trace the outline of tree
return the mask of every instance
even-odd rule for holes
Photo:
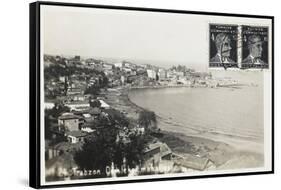
[[[83,146],[82,145],[82,150],[75,153],[74,158],[75,162],[76,162],[80,169],[95,170],[99,169],[104,176],[106,171],[106,166],[110,166],[114,159],[114,153],[116,141],[116,137],[117,133],[116,129],[110,127],[106,127],[106,128],[101,129],[96,133],[85,139],[85,142]]]
[[[123,115],[120,111],[113,109],[108,109],[104,111],[104,112],[108,114],[108,118],[114,125],[124,128],[124,127],[127,128],[129,124],[129,122],[128,118]]]
[[[95,107],[100,108],[101,104],[99,100],[91,99],[89,101],[91,107]]]
[[[65,105],[59,103],[55,103],[55,105],[52,109],[48,110],[46,110],[46,114],[48,114],[54,117],[54,118],[58,118],[61,114],[65,112],[69,112],[70,110],[70,108],[66,106],[63,106]]]
[[[131,133],[129,136],[129,143],[126,144],[125,149],[126,166],[132,168],[136,166],[136,165],[140,165],[143,162],[144,158],[144,152],[146,148],[148,143],[151,139],[150,136],[145,134]]]
[[[140,164],[143,160],[144,151],[146,147],[148,142],[150,141],[148,135],[135,132],[128,129],[129,122],[127,118],[118,111],[113,109],[108,109],[110,110],[106,110],[106,115],[102,116],[97,120],[95,122],[96,132],[89,137],[85,139],[85,142],[81,150],[75,153],[74,158],[76,162],[80,169],[95,170],[99,169],[104,176],[105,174],[105,170],[107,166],[111,166],[112,161],[120,170],[124,164],[124,160],[126,160],[126,167],[134,167]]]
[[[69,107],[67,107],[61,104],[57,103],[55,103],[55,106],[51,109],[45,109],[45,116],[44,120],[45,124],[44,126],[45,134],[45,138],[48,139],[52,139],[53,130],[54,131],[59,129],[56,129],[57,122],[57,118],[63,113],[65,112],[69,112],[70,111]]]
[[[143,126],[146,130],[150,131],[156,129],[157,127],[157,122],[156,115],[155,113],[151,111],[144,110],[140,112],[138,121],[140,126]]]
[[[107,115],[102,115],[95,121],[94,126],[97,130],[96,132],[86,139],[81,151],[79,151],[75,154],[74,158],[80,169],[99,169],[104,175],[105,173],[106,166],[110,166],[112,162],[116,162],[121,167],[123,161],[124,151],[124,145],[121,141],[117,142],[117,136],[120,130],[118,127],[121,120],[121,118],[117,117],[117,110],[106,110],[108,111]]]
[[[159,76],[157,72],[156,77],[156,81],[159,81]]]
[[[95,95],[95,96],[99,94],[100,92],[100,87],[93,85],[89,87],[85,90],[84,94],[88,94]]]
[[[100,130],[96,133],[86,139],[81,151],[75,152],[74,159],[80,169],[92,170],[95,169],[95,170],[99,169],[104,176],[107,168],[106,167],[111,165],[112,161],[120,170],[124,164],[124,160],[126,160],[126,164],[127,172],[129,167],[133,168],[141,164],[144,159],[143,155],[146,147],[149,140],[148,136],[142,134],[132,133],[128,136],[126,140],[122,139],[118,141],[116,140],[117,134],[117,130],[113,130],[108,127]]]
[[[119,167],[120,171],[124,163],[124,159],[126,155],[126,144],[125,144],[123,139],[119,139],[121,140],[117,141],[115,145],[113,157],[114,163],[117,167],[118,169]]]

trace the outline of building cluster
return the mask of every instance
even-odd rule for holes
[[[54,56],[44,55],[44,80],[45,102],[45,110],[52,110],[55,112],[60,109],[67,108],[67,110],[60,111],[55,117],[46,115],[51,133],[51,140],[46,141],[45,152],[46,150],[46,174],[51,176],[57,173],[65,175],[69,168],[77,168],[72,156],[71,155],[74,151],[80,150],[86,138],[93,133],[97,132],[101,126],[96,124],[101,119],[108,119],[113,110],[106,101],[105,94],[111,89],[118,87],[128,87],[171,86],[191,86],[189,87],[204,86],[217,87],[219,83],[224,84],[226,80],[215,80],[210,73],[200,72],[182,67],[166,69],[150,65],[138,65],[127,61],[117,62],[107,62],[103,60],[95,59],[91,58],[83,59],[79,56],[68,58],[60,56]],[[151,172],[158,173],[165,173],[190,170],[204,170],[212,166],[211,161],[204,158],[195,158],[190,155],[183,157],[178,156],[171,151],[167,144],[158,141],[149,144],[144,153],[145,161],[137,170],[132,167],[130,175],[138,175]],[[117,171],[114,165],[107,168],[111,177],[123,171]],[[98,174],[98,171],[87,171],[87,174]],[[126,134],[121,131],[118,135],[118,139]],[[76,171],[81,175],[85,175],[84,171]],[[144,132],[144,129],[138,127],[139,132]]]
[[[82,68],[93,69],[104,73],[107,79],[107,87],[116,87],[121,86],[134,87],[163,86],[178,86],[201,87],[216,87],[220,86],[237,84],[237,81],[225,78],[214,78],[210,72],[199,72],[181,65],[172,67],[168,69],[148,64],[136,64],[128,61],[124,61],[114,62],[115,61],[108,62],[91,58],[86,59],[82,60],[80,56],[76,56],[70,60],[66,60],[67,64],[75,64]],[[96,85],[101,82],[101,76],[90,76],[84,73],[79,77],[84,77],[89,80],[86,81],[87,85]],[[57,91],[61,90],[64,88],[63,84],[64,78],[61,78],[61,83],[55,87],[50,85],[50,89],[55,88],[60,88],[55,90]]]

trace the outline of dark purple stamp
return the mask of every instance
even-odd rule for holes
[[[269,68],[268,59],[268,27],[254,26],[242,26],[242,63],[241,68],[247,69],[248,68],[256,68],[267,69]]]
[[[222,67],[227,68],[232,67],[236,68],[238,67],[237,58],[237,44],[238,34],[237,25],[217,24],[209,24],[209,36],[210,34],[209,43],[209,67]]]

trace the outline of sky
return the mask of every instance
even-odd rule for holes
[[[149,63],[164,67],[168,67],[179,64],[199,70],[207,70],[209,57],[209,33],[208,28],[210,23],[243,24],[268,24],[268,20],[228,17],[208,16],[185,14],[179,14],[148,12],[116,10],[54,6],[41,5],[41,43],[43,42],[43,50],[45,54],[64,55],[76,55],[100,58],[116,58],[122,60],[129,60],[138,63]]]

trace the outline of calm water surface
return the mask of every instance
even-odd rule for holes
[[[263,89],[260,87],[254,87],[244,86],[239,89],[225,88],[211,89],[213,88],[177,88],[155,89],[150,89],[132,90],[129,95],[130,100],[140,106],[155,112],[159,116],[159,120],[165,123],[167,127],[175,131],[185,133],[189,129],[208,132],[225,134],[242,137],[246,137],[263,138]]]

